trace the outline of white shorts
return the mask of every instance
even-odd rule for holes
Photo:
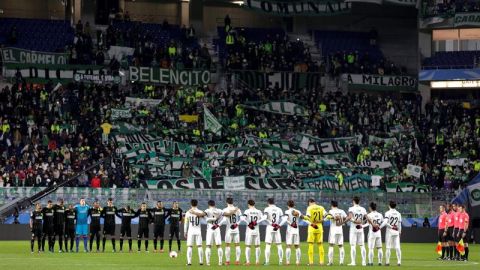
[[[258,232],[252,232],[251,230],[247,230],[245,237],[245,245],[249,246],[252,245],[259,246],[260,244],[260,236]]]
[[[238,230],[234,232],[230,231],[227,231],[225,235],[225,243],[229,244],[233,242],[233,243],[237,244],[240,243],[240,235],[238,231]]]
[[[286,237],[286,244],[289,245],[299,245],[300,240],[298,239],[300,238],[299,235],[298,231],[294,232],[288,232],[287,230]]]
[[[328,240],[329,244],[336,245],[343,245],[344,241],[343,233],[339,234],[329,234],[329,238]]]
[[[281,244],[282,242],[280,231],[280,229],[279,229],[276,231],[273,230],[273,227],[267,225],[265,239],[265,243],[270,244],[272,243]]]
[[[354,246],[356,245],[360,245],[360,246],[364,245],[364,232],[363,230],[359,230],[353,229],[354,230],[350,230],[349,237],[349,241],[350,245]]]
[[[206,245],[209,246],[213,244],[217,245],[221,245],[221,233],[220,228],[218,228],[215,230],[207,229],[206,236]]]
[[[195,245],[200,246],[202,245],[202,236],[200,232],[196,232],[192,233],[188,232],[187,235],[187,246],[191,246]]]
[[[371,249],[378,248],[382,248],[382,241],[381,236],[371,236],[373,237],[368,237],[368,248]]]
[[[400,248],[400,236],[398,235],[387,235],[385,238],[385,245],[387,249],[393,249]]]

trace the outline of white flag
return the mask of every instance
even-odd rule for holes
[[[407,166],[408,174],[411,176],[418,178],[420,178],[421,173],[422,169],[420,166],[417,166],[412,164],[408,164]]]

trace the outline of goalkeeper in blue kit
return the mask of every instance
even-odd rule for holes
[[[80,202],[81,203],[75,206],[76,218],[76,252],[80,251],[79,250],[79,246],[80,238],[82,238],[84,243],[84,251],[88,253],[88,236],[89,232],[88,225],[88,218],[90,207],[91,206],[86,205],[85,199],[81,197]]]

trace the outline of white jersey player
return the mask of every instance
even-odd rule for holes
[[[194,243],[198,249],[198,253],[199,261],[200,265],[203,265],[203,255],[202,238],[200,221],[200,217],[194,213],[200,212],[201,211],[197,208],[198,202],[197,200],[191,200],[191,209],[187,212],[185,216],[184,229],[184,235],[187,240],[187,266],[192,264],[193,247]]]
[[[348,214],[347,221],[350,221],[350,225],[349,236],[350,248],[351,262],[349,266],[356,266],[356,245],[360,246],[361,255],[362,259],[362,265],[366,267],[366,250],[364,244],[365,239],[363,226],[367,213],[364,207],[360,206],[359,203],[360,199],[356,195],[353,199],[353,206],[348,209]]]
[[[389,266],[390,262],[391,248],[395,249],[397,257],[397,265],[401,266],[401,257],[400,238],[402,226],[402,218],[400,213],[396,209],[396,203],[390,200],[389,206],[389,210],[385,214],[384,221],[382,225],[386,226],[385,241],[386,250],[385,259],[385,265]]]
[[[208,203],[209,208],[202,212],[192,212],[200,217],[205,217],[207,222],[206,243],[206,247],[205,251],[206,263],[208,267],[210,265],[211,251],[211,247],[213,243],[217,246],[218,262],[219,265],[223,265],[223,250],[221,244],[221,232],[219,228],[223,219],[223,211],[215,207],[215,203],[213,200],[209,200]]]
[[[301,212],[294,208],[295,204],[291,199],[287,203],[288,208],[285,212],[284,217],[280,225],[281,226],[286,223],[288,227],[286,231],[286,242],[287,246],[286,251],[286,264],[288,265],[290,264],[291,250],[295,246],[296,261],[296,265],[299,265],[301,257],[300,240],[298,224],[299,218],[301,216]]]
[[[245,265],[250,265],[250,255],[251,245],[255,246],[255,254],[256,262],[255,260],[256,265],[259,265],[260,255],[260,235],[258,223],[262,222],[263,213],[259,210],[255,208],[255,202],[252,200],[248,200],[248,209],[244,211],[241,221],[246,222],[247,226],[245,234],[245,251],[246,261]]]
[[[335,245],[339,247],[339,264],[342,265],[344,264],[345,253],[343,243],[344,243],[343,226],[344,222],[347,217],[347,215],[344,210],[338,208],[338,201],[331,201],[331,208],[327,214],[327,218],[330,219],[330,226],[328,242],[329,242],[328,257],[328,265],[333,265],[334,249]]]
[[[377,248],[378,265],[381,266],[382,264],[383,253],[382,246],[382,241],[381,232],[382,224],[384,219],[382,214],[376,211],[377,207],[376,203],[371,202],[369,207],[369,211],[370,211],[367,215],[367,223],[363,226],[369,228],[368,233],[367,239],[368,249],[368,265],[373,266],[374,253],[374,249]]]
[[[283,211],[278,207],[274,203],[274,199],[270,197],[267,201],[268,205],[264,210],[264,218],[267,222],[265,238],[265,244],[266,242],[265,251],[265,265],[269,264],[271,246],[272,242],[277,244],[278,259],[280,266],[283,261],[283,252],[282,241],[280,231],[280,224],[283,217]]]
[[[225,264],[228,265],[230,264],[230,256],[231,252],[230,245],[233,242],[235,245],[235,264],[240,265],[241,252],[240,243],[240,235],[238,226],[241,220],[242,213],[238,208],[233,205],[233,198],[227,198],[226,203],[227,201],[227,208],[223,209],[224,217],[224,223],[226,224],[225,241],[226,246],[225,249]]]

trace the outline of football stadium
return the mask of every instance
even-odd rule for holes
[[[480,269],[480,210],[480,0],[65,0],[0,0],[0,269],[227,269],[331,268]]]

